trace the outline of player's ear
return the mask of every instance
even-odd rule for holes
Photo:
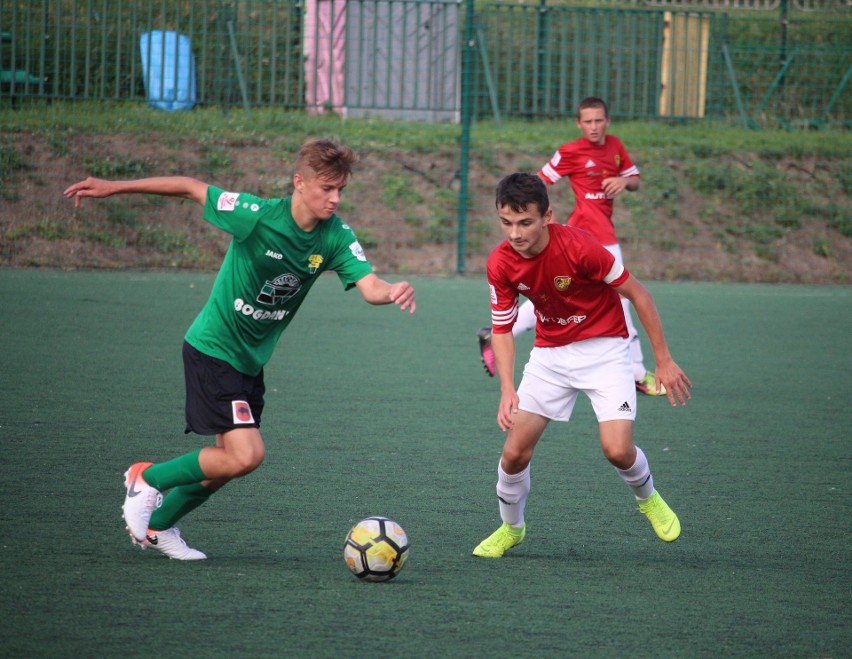
[[[293,178],[293,183],[296,190],[301,192],[304,186],[304,180],[302,175],[298,173],[294,173]]]
[[[553,214],[552,207],[549,207],[542,216],[545,224],[550,223],[551,223],[553,218]]]

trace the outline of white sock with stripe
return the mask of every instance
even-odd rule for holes
[[[530,465],[518,474],[508,474],[502,470],[502,465],[498,463],[498,479],[496,489],[498,498],[501,517],[503,521],[516,528],[521,528],[524,524],[524,514],[525,504],[531,488]]]
[[[653,479],[646,456],[642,450],[637,445],[636,449],[637,453],[635,462],[629,469],[623,470],[616,468],[617,473],[631,489],[637,499],[642,500],[646,499],[652,495],[654,491]]]

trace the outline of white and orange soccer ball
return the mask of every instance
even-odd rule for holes
[[[346,537],[343,554],[347,566],[355,576],[364,581],[378,582],[392,579],[402,570],[409,553],[409,543],[407,535],[400,525],[388,518],[379,516],[372,516],[359,521],[349,532]]]

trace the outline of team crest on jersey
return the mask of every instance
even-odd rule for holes
[[[311,254],[308,260],[309,272],[312,274],[316,272],[324,260],[322,256],[318,254]]]
[[[285,300],[292,297],[298,293],[301,287],[301,283],[298,277],[290,273],[276,277],[271,281],[267,280],[261,290],[256,299],[258,303],[275,306],[280,304]]]
[[[554,278],[554,283],[558,291],[564,291],[570,286],[571,282],[571,277],[565,276],[558,276]]]

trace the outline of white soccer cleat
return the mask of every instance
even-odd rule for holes
[[[127,491],[124,503],[122,507],[124,520],[132,537],[140,542],[145,540],[149,522],[154,510],[162,504],[162,494],[155,488],[147,484],[142,475],[143,471],[153,464],[149,462],[140,462],[132,465],[125,473],[125,485]]]
[[[153,548],[172,559],[181,560],[203,560],[207,558],[206,554],[190,547],[182,537],[178,528],[174,527],[164,530],[148,530],[144,540],[139,541],[131,535],[132,541],[143,549]]]

